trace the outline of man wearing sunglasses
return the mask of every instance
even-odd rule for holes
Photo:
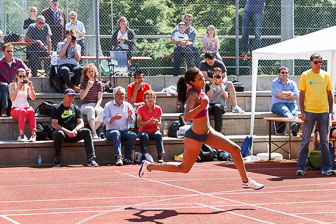
[[[301,144],[297,164],[297,170],[296,175],[304,175],[306,167],[306,162],[308,153],[308,149],[311,135],[311,133],[317,121],[320,138],[320,146],[322,163],[321,166],[321,173],[324,175],[335,175],[335,173],[332,169],[332,163],[329,151],[329,125],[330,119],[333,119],[333,98],[331,90],[332,89],[330,75],[321,69],[322,63],[322,58],[319,54],[315,54],[311,55],[310,60],[311,69],[302,73],[299,83],[298,88],[300,91],[300,101],[301,119],[304,120]]]
[[[289,73],[288,68],[282,66],[278,70],[278,78],[274,79],[271,84],[272,103],[272,107],[271,111],[274,113],[279,115],[283,117],[292,118],[298,118],[297,107],[296,101],[298,98],[298,91],[296,83],[292,80],[288,79]],[[299,125],[295,123],[291,123],[291,127],[293,136],[296,136],[299,129]]]
[[[7,43],[2,46],[2,51],[4,55],[4,57],[0,59],[0,105],[1,109],[0,116],[7,116],[7,108],[9,107],[8,102],[8,85],[14,80],[16,75],[16,71],[20,68],[23,68],[26,72],[28,78],[30,74],[30,70],[27,66],[21,59],[13,57],[13,46],[11,43]]]

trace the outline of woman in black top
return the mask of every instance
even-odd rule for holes
[[[30,24],[36,23],[35,22],[37,15],[38,11],[36,7],[31,7],[30,12],[30,18],[29,18],[25,20],[24,19],[24,24],[23,29],[24,27],[25,32],[27,32],[27,30]]]

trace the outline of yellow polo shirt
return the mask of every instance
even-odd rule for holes
[[[304,111],[308,112],[317,113],[324,113],[329,111],[329,106],[328,99],[327,90],[331,90],[331,82],[330,75],[326,72],[321,69],[319,74],[314,73],[310,68],[310,70],[303,72],[300,78],[298,89],[304,91],[305,91],[304,107]]]

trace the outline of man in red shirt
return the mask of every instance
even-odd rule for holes
[[[144,104],[144,94],[147,90],[151,90],[151,86],[148,84],[144,82],[144,74],[142,71],[138,71],[134,73],[134,79],[135,81],[127,86],[127,96],[128,102],[130,102],[134,108],[137,108],[143,104]]]
[[[23,68],[26,72],[28,78],[30,74],[30,70],[27,66],[21,59],[13,57],[13,45],[9,43],[7,43],[2,46],[2,51],[4,55],[4,57],[0,59],[0,105],[1,109],[0,116],[7,116],[7,112],[6,112],[8,105],[8,84],[9,84],[14,80],[16,76],[16,72],[19,68]]]

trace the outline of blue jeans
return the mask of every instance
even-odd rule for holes
[[[261,47],[261,34],[263,19],[263,13],[255,13],[249,12],[244,10],[242,18],[242,52],[249,52],[249,34],[251,26],[250,27],[251,23],[253,23],[255,36],[254,43],[254,49],[257,49]]]
[[[140,141],[141,149],[141,153],[144,154],[147,152],[147,143],[148,139],[152,139],[155,140],[156,144],[157,154],[160,154],[165,153],[163,146],[163,140],[162,135],[160,131],[155,131],[154,133],[148,134],[144,132],[139,132],[138,134]]]
[[[297,109],[297,105],[294,103],[276,103],[272,105],[272,107],[271,111],[274,113],[279,115],[283,117],[289,118],[293,118],[297,119],[298,118]],[[292,130],[295,123],[291,123]]]
[[[183,55],[184,56],[187,64],[187,68],[194,66],[193,55],[193,50],[191,46],[187,46],[186,48],[182,48],[181,46],[176,46],[174,50],[174,70],[173,72],[174,76],[177,76],[179,72],[180,65],[182,60]]]
[[[107,130],[106,132],[106,136],[109,141],[112,141],[114,149],[114,156],[120,156],[122,155],[121,148],[121,141],[126,141],[125,149],[124,154],[127,158],[131,158],[131,151],[135,144],[137,136],[136,133],[128,130]]]
[[[1,109],[9,107],[8,106],[8,94],[9,96],[8,89],[8,84],[6,83],[0,83],[0,105]]]
[[[306,170],[306,162],[308,154],[308,148],[312,131],[316,121],[317,121],[319,134],[320,136],[321,156],[322,162],[321,166],[322,170],[327,170],[332,168],[329,150],[329,113],[314,113],[306,112],[306,120],[303,124],[302,138],[301,143],[297,164],[297,170]]]

